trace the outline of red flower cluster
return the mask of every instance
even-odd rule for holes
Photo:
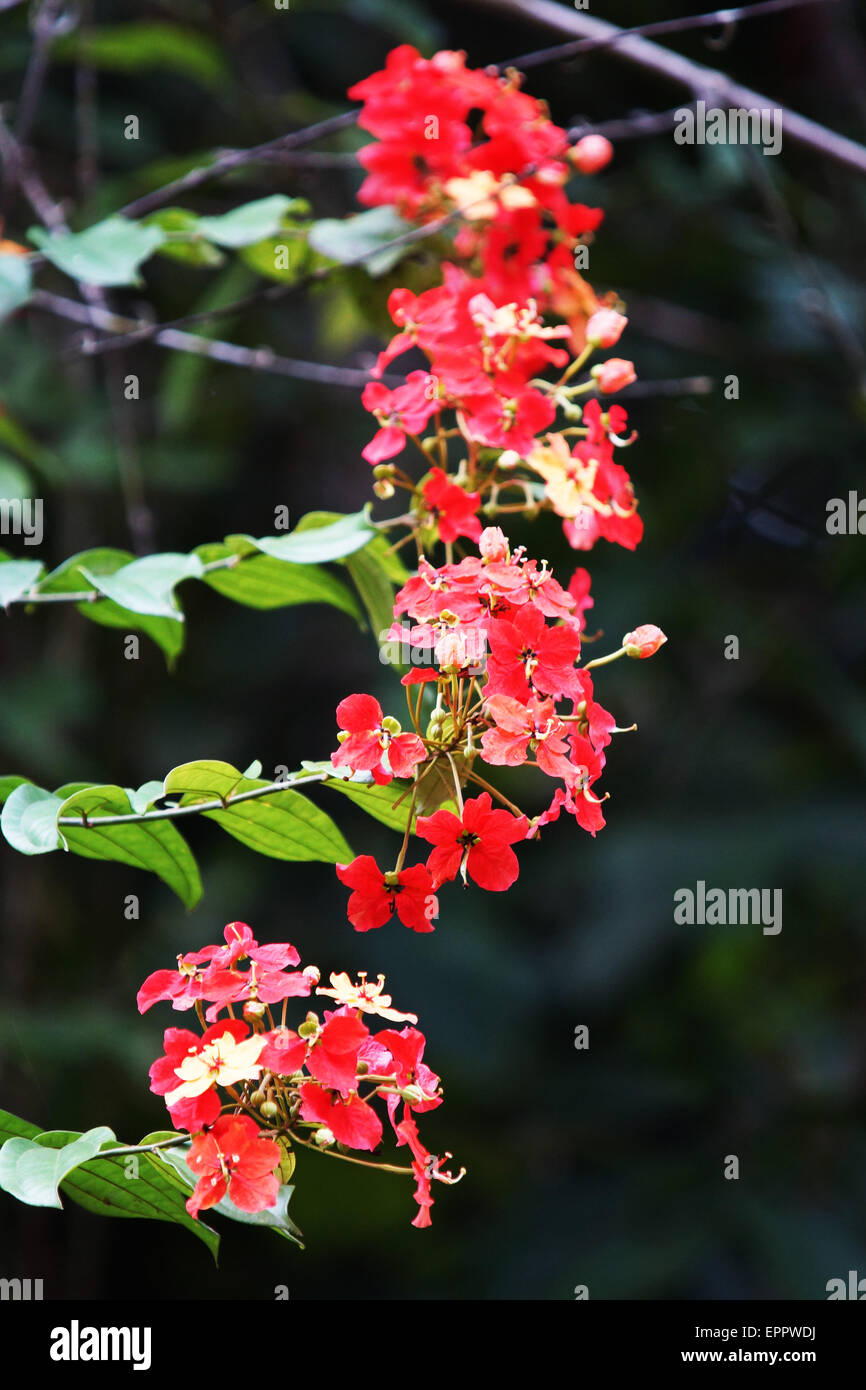
[[[415,835],[433,846],[425,865],[403,866],[409,831],[396,870],[384,872],[368,854],[337,868],[339,879],[352,889],[347,915],[358,931],[381,926],[395,915],[413,931],[428,932],[438,911],[437,888],[459,876],[493,892],[508,889],[518,876],[518,860],[511,846],[535,835],[564,808],[592,835],[605,824],[601,797],[595,791],[617,723],[596,699],[590,667],[579,667],[584,610],[591,604],[588,574],[580,569],[566,591],[547,567],[526,556],[522,548],[512,554],[502,530],[488,527],[479,538],[479,554],[437,568],[424,559],[396,596],[395,615],[413,620],[407,627],[396,624],[388,636],[425,651],[428,664],[404,677],[404,684],[436,683],[437,701],[422,736],[420,714],[424,691],[409,708],[416,728],[411,795],[414,811],[425,804],[425,781],[438,766],[454,801],[414,820]],[[494,808],[487,782],[474,770],[476,758],[492,766],[532,766],[559,783],[547,808],[531,819],[506,802],[504,809]],[[615,656],[649,656],[665,639],[656,627],[643,627],[628,635]],[[354,760],[347,739],[332,759],[345,776],[363,774],[371,765],[364,746]],[[463,800],[463,787],[474,782],[482,794]],[[357,708],[372,697],[357,695],[340,705]]]
[[[298,973],[284,969],[299,962],[296,950],[286,942],[260,946],[247,925],[235,922],[225,927],[225,947],[210,946],[178,958],[178,969],[157,971],[143,983],[137,999],[142,1014],[158,1000],[171,1000],[175,1009],[194,1009],[204,1025],[204,1001],[213,1001],[207,1016],[241,1005],[244,1017],[219,1019],[201,1033],[170,1027],[164,1034],[164,1054],[150,1067],[151,1091],[164,1097],[173,1125],[194,1135],[186,1161],[199,1180],[186,1206],[193,1216],[227,1197],[244,1211],[253,1212],[273,1207],[279,1194],[278,1169],[293,1145],[332,1150],[376,1151],[383,1139],[383,1123],[372,1102],[381,1098],[399,1146],[410,1143],[419,1211],[412,1224],[430,1226],[431,1180],[456,1181],[437,1158],[421,1146],[413,1116],[438,1107],[442,1100],[439,1079],[422,1060],[426,1041],[414,1016],[393,1009],[381,975],[375,985],[362,976],[354,984],[346,974],[331,975],[331,988],[317,988],[317,994],[330,997],[337,1006],[320,1017],[311,1011],[295,1032],[285,1025],[285,1000],[309,993],[320,977],[315,966]],[[371,1032],[363,1018],[369,1014],[407,1026]],[[283,1001],[282,1020],[276,1025],[268,1004]],[[244,958],[250,963],[248,970],[238,968]]]
[[[649,656],[665,638],[656,628],[637,628],[616,652],[581,666],[581,636],[592,600],[588,571],[577,569],[567,589],[487,520],[505,512],[555,511],[571,546],[584,551],[602,539],[634,550],[644,530],[629,476],[615,454],[634,440],[621,405],[605,408],[588,393],[615,394],[636,379],[632,362],[610,357],[576,378],[594,352],[615,348],[627,324],[614,294],[600,300],[576,269],[578,243],[598,227],[602,212],[568,198],[571,176],[599,171],[613,154],[608,141],[590,135],[571,148],[567,133],[552,123],[544,104],[522,91],[518,73],[468,69],[462,53],[440,52],[427,61],[408,45],[392,51],[384,68],[353,87],[349,95],[363,102],[358,124],[377,138],[358,156],[368,173],[359,197],[367,205],[393,204],[404,217],[423,223],[439,217],[457,227],[441,283],[420,293],[394,288],[387,304],[397,331],[380,355],[362,399],[380,427],[362,454],[374,466],[374,493],[385,500],[401,487],[411,495],[404,513],[383,527],[407,525],[418,550],[418,570],[398,592],[387,643],[409,650],[412,669],[403,677],[412,728],[406,732],[370,695],[352,695],[339,705],[340,745],[330,759],[339,775],[385,785],[400,777],[393,807],[407,803],[404,841],[394,869],[384,870],[367,854],[336,870],[350,891],[348,917],[359,932],[377,928],[395,916],[413,931],[431,931],[441,884],[459,877],[494,892],[509,888],[518,875],[517,845],[566,811],[593,836],[605,823],[597,785],[616,724],[595,697],[591,668],[620,656]],[[479,761],[495,766],[533,766],[556,784],[538,813],[527,816],[475,770]],[[428,361],[393,390],[380,381],[385,369],[410,350]],[[429,462],[417,482],[397,462],[410,439]],[[412,833],[432,846],[425,864],[405,863]],[[435,565],[426,557],[439,541],[446,547],[446,564]]]
[[[365,205],[394,204],[408,219],[425,220],[459,209],[465,222],[458,236],[458,252],[467,258],[479,253],[489,290],[498,300],[524,299],[545,289],[544,258],[549,244],[570,247],[580,235],[596,230],[602,218],[601,210],[569,201],[563,188],[576,169],[585,174],[597,171],[613,153],[608,142],[570,146],[566,132],[551,122],[545,104],[521,90],[517,73],[500,76],[493,70],[466,69],[464,53],[440,52],[428,61],[406,44],[390,52],[385,69],[352,86],[348,95],[364,102],[357,124],[377,137],[378,142],[359,151],[359,160],[369,173],[358,196]],[[477,131],[468,125],[468,116],[481,112]]]

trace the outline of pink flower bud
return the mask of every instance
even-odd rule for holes
[[[487,527],[482,531],[479,541],[479,549],[482,556],[490,562],[506,561],[508,557],[508,540],[500,527]]]
[[[597,365],[591,370],[591,375],[597,382],[600,391],[607,393],[618,392],[636,380],[636,373],[632,362],[624,359],[612,358],[605,362]]]
[[[586,339],[592,346],[607,349],[615,345],[618,341],[628,322],[626,317],[611,309],[601,309],[593,314],[588,321],[586,328]]]
[[[599,135],[587,135],[579,140],[571,150],[571,157],[579,172],[589,175],[597,172],[609,163],[614,153],[612,144],[606,137]]]
[[[649,624],[640,626],[623,637],[622,644],[628,657],[645,659],[653,655],[667,640],[665,634],[655,625]]]

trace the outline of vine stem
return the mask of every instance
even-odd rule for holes
[[[331,774],[322,772],[305,775],[300,774],[294,779],[277,781],[231,796],[185,806],[174,806],[158,810],[85,819],[79,816],[66,816],[58,818],[57,826],[74,826],[80,828],[97,828],[102,826],[170,819],[211,811],[224,810],[233,805],[297,786],[330,780]]]
[[[150,1153],[169,1148],[177,1147],[190,1141],[190,1135],[181,1135],[152,1143],[101,1151],[92,1157],[97,1158],[103,1158],[133,1155],[141,1153]]]
[[[7,606],[16,604],[27,605],[37,603],[88,602],[98,602],[105,601],[107,596],[96,590],[63,592],[59,593],[40,593],[37,589],[9,599]],[[202,565],[201,570],[202,575],[225,569],[232,569],[245,560],[259,556],[262,552],[256,550],[245,556],[234,554]],[[194,574],[188,578],[196,578]]]
[[[290,1131],[292,1140],[301,1146],[338,1159],[380,1171],[413,1176],[413,1168],[389,1164],[371,1162],[327,1148],[322,1148],[313,1141],[300,1138],[294,1131]]]

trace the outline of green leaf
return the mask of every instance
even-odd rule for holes
[[[23,561],[7,560],[0,563],[0,604],[6,606],[26,593],[35,583],[44,569],[40,561]]]
[[[105,547],[100,547],[76,553],[40,580],[39,589],[41,593],[55,593],[76,592],[96,589],[96,584],[86,576],[85,569],[99,575],[110,574],[134,561],[134,555],[126,551]]]
[[[85,566],[79,566],[83,575],[97,589],[120,606],[136,613],[167,618],[183,622],[183,615],[173,591],[175,586],[184,579],[192,577],[202,578],[202,565],[198,556],[175,553],[161,553],[136,560],[111,574],[92,572]]]
[[[206,584],[229,599],[257,609],[268,609],[312,602],[326,602],[359,619],[362,613],[353,594],[337,577],[315,565],[304,565],[278,560],[264,553],[256,554],[253,545],[243,537],[229,536],[225,541],[200,545],[195,552],[204,565],[234,555],[248,557],[234,567],[203,573],[202,578]]]
[[[240,206],[222,215],[198,217],[197,222],[198,232],[210,241],[227,248],[237,248],[250,245],[277,234],[282,227],[283,219],[296,208],[296,201],[283,195],[272,195]]]
[[[303,761],[303,769],[315,772],[329,772],[329,777],[322,785],[343,793],[374,818],[392,829],[401,833],[405,831],[411,799],[411,784],[396,779],[386,786],[380,786],[374,783],[370,773],[356,772],[351,779],[345,780],[335,775],[334,769],[330,762]],[[399,799],[400,805],[395,808],[395,804]]]
[[[239,249],[239,256],[242,262],[258,274],[283,284],[293,283],[311,268],[312,258],[305,235],[297,235],[300,225],[287,218],[290,226],[284,228],[280,234],[260,240]]]
[[[35,1206],[62,1207],[58,1189],[61,1182],[74,1168],[94,1157],[103,1144],[117,1142],[113,1131],[104,1125],[89,1131],[55,1149],[40,1142],[51,1135],[41,1136],[36,1140],[25,1138],[10,1138],[0,1147],[0,1187],[23,1203]]]
[[[177,71],[210,90],[218,91],[230,75],[226,59],[218,43],[210,36],[185,26],[141,20],[108,26],[81,27],[74,35],[60,39],[52,45],[52,58],[82,59],[95,68],[124,72],[142,72],[152,69]]]
[[[363,264],[370,275],[377,278],[385,274],[412,249],[411,244],[385,248],[386,244],[412,230],[411,225],[403,220],[392,206],[381,206],[344,219],[323,219],[312,224],[309,234],[309,243],[312,248],[332,260],[344,265]]]
[[[294,1190],[293,1185],[281,1185],[274,1206],[263,1211],[252,1213],[242,1211],[227,1196],[210,1209],[230,1219],[241,1223],[273,1229],[276,1233],[290,1240],[303,1250],[302,1233],[288,1215],[287,1208]],[[175,1171],[188,1191],[195,1185],[195,1179],[185,1160],[190,1144],[163,1150],[163,1158]]]
[[[5,253],[0,255],[0,320],[5,318],[28,301],[32,290],[32,272],[29,258],[22,255]]]
[[[177,615],[167,618],[139,614],[108,599],[96,603],[85,601],[77,605],[78,612],[96,624],[126,631],[139,630],[150,636],[164,652],[170,667],[183,647],[183,626]],[[103,547],[81,552],[69,558],[42,580],[39,585],[39,592],[72,592],[87,591],[100,592],[97,581],[104,576],[111,576],[136,560],[130,552]]]
[[[129,1166],[129,1158],[96,1157],[75,1168],[61,1182],[61,1192],[83,1208],[97,1215],[158,1220],[183,1226],[204,1242],[216,1260],[219,1244],[219,1235],[203,1222],[190,1217],[185,1208],[186,1187],[179,1186],[174,1170],[154,1156],[139,1156],[137,1171]],[[82,1137],[74,1132],[59,1131],[42,1133],[38,1127],[0,1109],[0,1143],[12,1139],[38,1140],[47,1149],[58,1149]]]
[[[91,823],[100,817],[131,814],[134,810],[127,792],[119,786],[100,785],[77,792],[62,802],[57,814],[62,817],[87,817],[91,825],[63,825],[60,830],[69,849],[86,858],[117,861],[154,873],[173,890],[189,909],[202,897],[202,886],[197,864],[187,844],[168,818],[100,826]]]
[[[143,813],[153,806],[154,802],[162,799],[164,794],[163,783],[157,780],[152,780],[145,783],[136,790],[125,788],[131,806],[136,812]]]
[[[32,496],[32,481],[28,472],[15,460],[7,456],[0,454],[0,497],[8,501],[15,500],[21,501]]]
[[[137,268],[163,244],[166,235],[159,227],[143,225],[114,215],[80,233],[48,233],[39,227],[28,231],[29,238],[56,267],[76,280],[93,285],[110,286],[141,285]]]
[[[394,621],[394,587],[379,558],[370,545],[347,558],[346,565],[362,599],[369,617],[373,636],[378,642],[381,635],[389,630]]]
[[[294,789],[274,791],[201,814],[215,821],[229,834],[257,852],[280,860],[301,861],[345,862],[355,857],[338,828],[327,814]],[[181,795],[183,806],[218,799],[225,801],[230,797],[270,785],[266,780],[246,777],[230,764],[217,761],[200,761],[182,765],[172,770],[165,780],[165,795]]]
[[[285,536],[263,538],[253,541],[256,548],[275,558],[301,564],[329,561],[343,558],[368,544],[378,533],[369,521],[369,506],[361,511],[347,515],[326,526],[305,527],[302,519],[295,531]]]
[[[198,215],[181,208],[167,208],[154,213],[143,219],[142,225],[158,227],[165,235],[165,240],[158,250],[159,254],[196,267],[212,268],[222,265],[225,259],[222,253],[201,235]]]
[[[21,853],[28,855],[47,853],[60,848],[62,843],[57,829],[56,820],[62,801],[54,794],[28,781],[24,781],[7,796],[0,819],[0,830],[9,844]]]
[[[18,775],[11,774],[9,775],[0,776],[0,808],[4,804],[13,790],[26,783],[28,779]]]
[[[164,652],[170,669],[175,660],[184,647],[184,625],[177,615],[172,619],[138,614],[109,600],[96,603],[83,602],[77,606],[79,612],[92,621],[100,625],[125,631],[138,630],[149,636]]]

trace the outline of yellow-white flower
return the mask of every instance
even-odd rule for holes
[[[238,1042],[227,1032],[204,1047],[199,1053],[187,1057],[174,1071],[182,1083],[165,1095],[166,1102],[169,1107],[176,1105],[183,1099],[199,1096],[215,1084],[227,1086],[241,1080],[258,1079],[262,1068],[256,1063],[264,1045],[263,1037],[253,1036]]]

